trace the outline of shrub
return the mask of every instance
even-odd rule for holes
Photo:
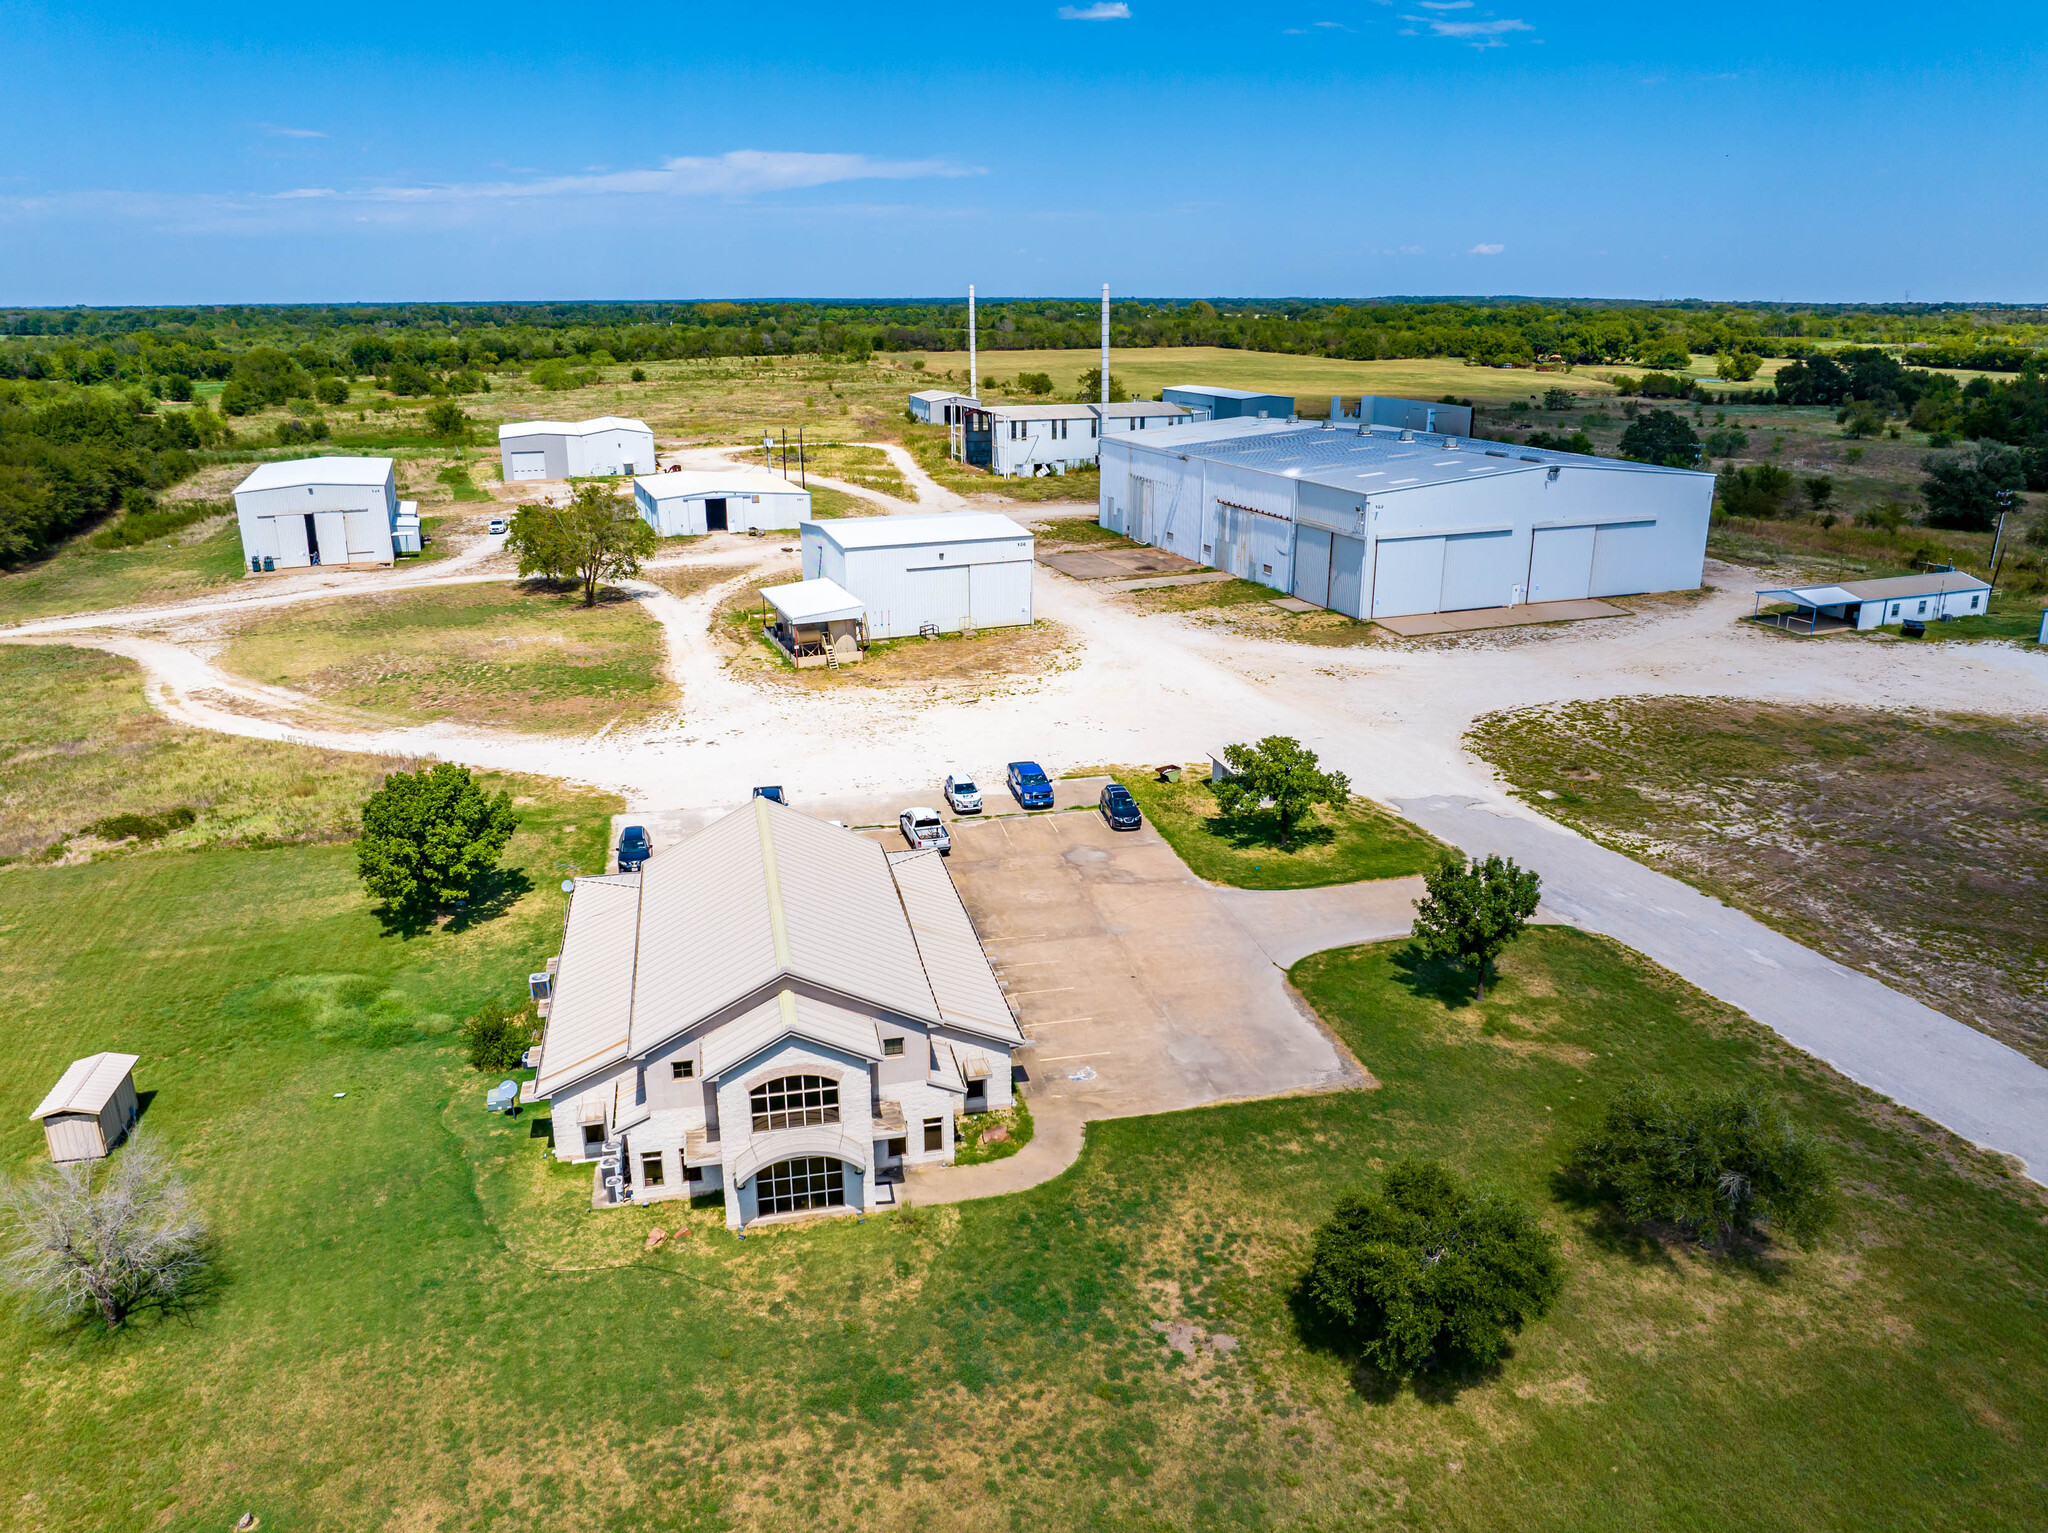
[[[348,383],[340,377],[329,375],[318,379],[314,388],[314,397],[321,403],[332,406],[344,405],[351,395]]]
[[[1699,438],[1690,426],[1672,410],[1651,410],[1631,422],[1620,441],[1621,456],[1639,461],[1677,467],[1692,467],[1701,455]]]
[[[1382,1372],[1398,1377],[1436,1366],[1487,1366],[1497,1362],[1526,1323],[1545,1312],[1563,1286],[1557,1244],[1521,1203],[1465,1189],[1451,1172],[1436,1162],[1406,1161],[1388,1169],[1381,1193],[1346,1197],[1316,1233],[1302,1292],[1324,1323],[1343,1334]]]
[[[1550,411],[1561,411],[1575,408],[1577,397],[1573,391],[1562,387],[1547,387],[1543,397],[1543,408]]]
[[[644,368],[635,366],[631,371],[630,376],[631,381],[637,383],[647,382],[648,376]]]
[[[444,399],[437,402],[426,412],[425,421],[429,432],[436,437],[460,442],[468,438],[471,423],[461,406],[451,399]]]
[[[1524,445],[1537,448],[1591,456],[1595,450],[1592,440],[1584,431],[1575,431],[1568,435],[1543,431],[1534,431],[1526,439]]]
[[[1723,1250],[1735,1238],[1782,1232],[1809,1248],[1834,1216],[1833,1176],[1817,1143],[1793,1124],[1779,1103],[1754,1090],[1670,1092],[1653,1083],[1628,1087],[1608,1105],[1600,1126],[1577,1142],[1566,1161],[1566,1175],[1636,1225],[1671,1224]]]
[[[1774,464],[1749,465],[1740,469],[1724,469],[1716,479],[1716,501],[1726,515],[1760,519],[1772,519],[1783,513],[1786,497],[1792,488],[1794,477],[1790,472]]]
[[[1039,372],[1035,373],[1025,372],[1019,374],[1016,383],[1018,390],[1031,395],[1043,395],[1050,394],[1055,386],[1049,373]]]
[[[131,839],[146,842],[157,841],[174,830],[187,828],[196,822],[197,812],[189,806],[179,806],[153,815],[133,812],[126,812],[102,818],[85,827],[84,833],[106,841],[115,842]]]
[[[1908,509],[1898,501],[1888,500],[1875,507],[1866,509],[1858,513],[1855,519],[1857,526],[1882,530],[1889,533],[1895,533],[1909,521]]]
[[[1735,426],[1709,431],[1704,440],[1705,453],[1710,457],[1729,458],[1745,450],[1748,445],[1748,434]]]
[[[479,1071],[498,1072],[518,1067],[525,1052],[538,1039],[536,1022],[523,1007],[512,1007],[499,999],[487,1003],[460,1025],[460,1036],[468,1052],[470,1064]]]

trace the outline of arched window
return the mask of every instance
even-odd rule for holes
[[[757,1209],[761,1216],[832,1207],[845,1207],[844,1166],[839,1160],[827,1157],[807,1157],[780,1162],[762,1169],[756,1175]]]
[[[750,1092],[753,1131],[757,1132],[840,1122],[838,1082],[830,1078],[812,1075],[794,1075],[776,1079],[754,1088]]]

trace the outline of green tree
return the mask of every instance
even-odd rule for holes
[[[1319,803],[1341,808],[1350,798],[1348,778],[1342,773],[1320,769],[1318,755],[1290,737],[1271,736],[1252,744],[1233,744],[1225,748],[1224,759],[1233,774],[1214,785],[1214,792],[1225,814],[1249,814],[1270,803],[1277,825],[1281,845],[1292,845],[1296,824]]]
[[[487,794],[467,769],[447,762],[413,773],[392,773],[364,805],[357,845],[358,871],[368,891],[404,916],[417,917],[468,898],[491,870],[520,822],[507,793]]]
[[[1465,1188],[1449,1170],[1434,1161],[1402,1161],[1385,1172],[1382,1193],[1347,1196],[1316,1232],[1302,1292],[1322,1320],[1352,1341],[1374,1367],[1396,1378],[1437,1366],[1488,1366],[1500,1360],[1513,1336],[1548,1309],[1562,1288],[1563,1274],[1557,1243],[1522,1203]]]
[[[1101,402],[1101,371],[1100,366],[1086,370],[1080,377],[1075,398],[1078,402],[1087,403]],[[1112,372],[1109,387],[1109,403],[1129,402],[1131,397]]]
[[[524,1007],[514,1007],[494,998],[461,1023],[460,1033],[472,1066],[480,1071],[495,1072],[518,1067],[526,1050],[536,1041],[536,1024]]]
[[[1851,399],[1837,411],[1836,421],[1844,426],[1844,434],[1850,438],[1873,437],[1882,433],[1886,423],[1886,413],[1877,403],[1862,399]]]
[[[1565,411],[1575,407],[1577,398],[1575,392],[1567,388],[1552,386],[1545,389],[1543,400],[1543,409],[1550,411]]]
[[[1701,446],[1698,436],[1682,417],[1670,410],[1656,409],[1640,414],[1628,427],[1621,438],[1620,451],[1623,457],[1638,461],[1677,467],[1693,467],[1699,459]]]
[[[1651,1082],[1626,1087],[1608,1106],[1598,1127],[1580,1138],[1568,1155],[1565,1172],[1597,1197],[1612,1204],[1630,1223],[1673,1225],[1724,1250],[1736,1237],[1781,1232],[1809,1248],[1834,1217],[1834,1181],[1824,1154],[1812,1137],[1794,1125],[1780,1103],[1753,1089],[1670,1092]]]
[[[1749,352],[1721,352],[1716,359],[1716,376],[1723,381],[1749,381],[1755,377],[1760,367],[1760,358]]]
[[[1736,426],[1711,430],[1704,439],[1704,450],[1709,457],[1730,458],[1744,451],[1748,445],[1748,434]]]
[[[1802,490],[1813,511],[1818,514],[1832,499],[1835,487],[1831,477],[1825,475],[1805,477],[1802,482]]]
[[[314,395],[321,403],[333,406],[345,404],[350,396],[350,389],[347,381],[337,376],[330,375],[317,379],[314,388]]]
[[[1414,942],[1427,956],[1454,961],[1477,969],[1477,998],[1483,1000],[1492,963],[1506,946],[1518,937],[1539,906],[1540,876],[1497,854],[1468,862],[1455,852],[1446,852],[1436,869],[1425,876],[1426,897],[1415,902]]]
[[[1922,460],[1923,480],[1920,493],[1928,508],[1927,525],[1953,530],[1988,531],[1994,527],[2000,510],[1999,493],[2024,489],[2026,478],[2024,461],[2020,452],[1986,443],[1978,446],[1974,456],[1927,454]]]
[[[425,418],[429,432],[437,438],[459,442],[468,440],[471,422],[459,403],[451,399],[442,399],[429,408]]]
[[[1050,374],[1043,372],[1020,372],[1016,381],[1016,387],[1021,392],[1032,395],[1049,395],[1055,387]]]
[[[1727,467],[1716,478],[1716,502],[1727,515],[1771,520],[1782,513],[1786,496],[1792,488],[1794,477],[1789,471],[1774,464],[1764,463],[1739,468]]]
[[[658,537],[632,506],[601,483],[578,484],[567,506],[542,505],[523,509],[514,516],[508,539],[522,577],[538,574],[554,581],[571,576],[583,586],[583,605],[593,607],[600,582],[638,576],[642,560],[654,551]]]

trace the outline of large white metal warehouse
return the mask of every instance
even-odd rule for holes
[[[267,463],[254,470],[233,491],[245,558],[252,569],[269,570],[312,566],[389,565],[394,561],[394,530],[406,524],[417,553],[417,505],[398,500],[392,458],[335,456]]]
[[[1035,539],[1031,533],[1003,515],[982,511],[805,522],[801,535],[803,578],[833,580],[864,604],[869,638],[883,639],[974,628],[1027,625],[1033,621],[1032,574]]]
[[[1714,483],[1711,474],[1423,432],[1238,419],[1104,440],[1099,521],[1107,529],[1355,617],[1386,617],[1699,587]]]
[[[810,518],[812,502],[808,490],[766,469],[736,466],[717,470],[684,470],[641,476],[634,481],[634,502],[641,516],[662,536],[690,535],[716,531],[792,530]]]
[[[580,422],[534,421],[511,423],[499,427],[502,474],[505,481],[650,474],[657,468],[651,428],[639,420],[607,416]]]

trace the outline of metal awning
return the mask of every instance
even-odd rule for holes
[[[861,600],[831,579],[820,578],[761,589],[761,597],[788,622],[806,624],[864,618],[865,606]]]

